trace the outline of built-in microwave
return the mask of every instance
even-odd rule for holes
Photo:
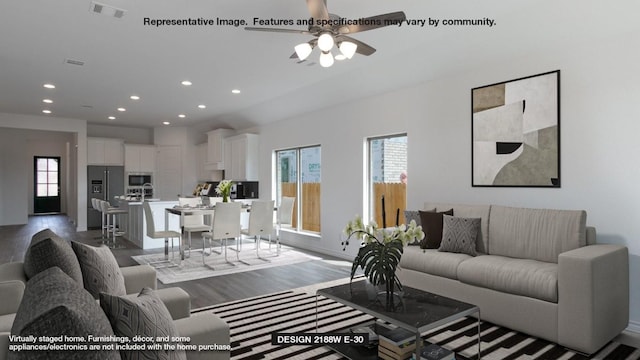
[[[152,184],[152,176],[147,174],[148,175],[140,174],[134,175],[130,174],[128,177],[128,182],[129,186],[142,186],[142,185],[147,183]]]

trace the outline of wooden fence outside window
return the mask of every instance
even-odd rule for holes
[[[373,204],[374,214],[374,219],[380,227],[383,223],[382,218],[381,196],[385,195],[386,224],[388,227],[396,225],[396,215],[399,214],[398,223],[401,224],[405,223],[404,211],[406,208],[406,184],[398,183],[374,183],[374,197]],[[321,183],[302,183],[302,229],[306,231],[317,232],[321,231],[320,219],[321,199],[320,201],[321,189]],[[297,183],[282,183],[282,196],[296,197],[297,192]],[[297,216],[297,200],[293,212],[293,227],[297,228],[298,219]]]

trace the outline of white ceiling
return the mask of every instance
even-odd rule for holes
[[[506,59],[518,59],[527,54],[615,36],[619,33],[639,30],[640,4],[637,0],[606,2],[598,0],[439,0],[327,0],[329,12],[352,19],[403,10],[408,19],[494,19],[496,26],[454,27],[392,26],[352,35],[376,48],[378,52],[368,57],[359,55],[328,68],[299,64],[289,58],[296,44],[310,40],[312,36],[246,31],[240,26],[145,26],[142,19],[220,18],[245,21],[252,27],[254,17],[265,19],[308,19],[305,0],[106,0],[98,2],[126,10],[122,19],[91,13],[89,0],[3,0],[0,4],[0,112],[40,115],[46,107],[53,113],[47,116],[84,119],[93,124],[145,127],[162,126],[161,121],[170,121],[174,125],[189,125],[206,122],[211,127],[227,126],[239,129],[262,124],[384,92]],[[85,61],[83,66],[65,64],[65,58]],[[53,83],[58,87],[52,90],[43,89],[43,83]],[[194,83],[189,88],[179,84],[186,78]],[[41,102],[44,98],[55,100],[51,106]],[[134,93],[142,99],[136,102],[129,99]],[[243,90],[239,96],[230,92],[235,88]],[[318,49],[309,57],[317,61]],[[206,110],[197,109],[198,104],[207,104]],[[128,111],[119,113],[117,107],[125,107]],[[301,30],[305,26],[287,26]],[[107,120],[112,114],[117,120]]]

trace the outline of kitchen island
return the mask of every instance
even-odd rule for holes
[[[142,249],[153,249],[165,247],[165,239],[153,239],[147,236],[147,224],[143,208],[143,203],[139,200],[131,200],[119,199],[119,207],[128,210],[128,218],[126,224],[126,233],[123,237]],[[178,205],[178,201],[162,201],[158,199],[148,199],[144,202],[148,202],[152,210],[154,222],[157,231],[165,230],[165,209]],[[180,223],[180,218],[177,216],[168,216],[169,225],[167,229],[181,232]]]

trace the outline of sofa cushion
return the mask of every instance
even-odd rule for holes
[[[457,272],[458,267],[462,262],[471,258],[469,255],[457,253],[446,253],[440,252],[435,249],[422,249],[415,247],[405,247],[400,263],[401,268],[413,270],[437,276],[440,276],[456,280],[458,279]]]
[[[104,312],[88,292],[78,283],[55,266],[39,273],[28,281],[23,298],[12,326],[11,333],[15,335],[25,336],[29,335],[57,337],[61,335],[76,336],[86,336],[90,334],[97,336],[113,336],[114,333]],[[30,352],[9,352],[10,359],[121,359],[118,351],[56,351],[50,352],[44,351]]]
[[[489,255],[482,255],[467,260],[461,263],[458,268],[458,277],[461,282],[498,291],[535,298],[546,301],[557,303],[558,299],[557,273],[558,265],[554,263],[544,262],[528,259],[521,259]]]
[[[480,231],[479,236],[476,241],[476,251],[479,253],[489,253],[489,219],[491,207],[490,205],[470,205],[446,203],[434,203],[428,202],[424,204],[424,209],[435,208],[439,211],[443,211],[449,209],[453,209],[455,217],[476,218],[480,218],[481,220]]]
[[[11,262],[9,263],[0,264],[0,282],[5,281],[17,280],[25,283],[26,285],[27,280],[26,275],[24,272],[24,262]]]
[[[112,295],[125,295],[126,291],[124,278],[116,260],[110,249],[104,245],[96,247],[80,243],[74,241],[72,244],[73,249],[76,254],[81,267],[84,286],[87,291],[97,299],[102,291]]]
[[[175,337],[179,335],[168,310],[158,296],[150,288],[143,288],[138,297],[132,299],[103,293],[100,294],[100,305],[109,319],[116,335],[132,338],[136,335],[155,338],[160,337]],[[186,359],[186,354],[183,350],[179,351],[155,350],[147,349],[143,351],[121,351],[123,359]]]
[[[451,209],[442,212],[420,211],[421,223],[425,236],[419,245],[423,249],[435,249],[439,248],[442,238],[443,219],[443,215],[454,215],[453,210]]]
[[[443,232],[441,245],[438,250],[442,252],[446,252],[463,253],[472,256],[476,256],[476,241],[480,228],[481,218],[466,218],[443,215]]]
[[[33,235],[31,242],[25,254],[23,267],[27,280],[40,272],[51,267],[58,267],[65,273],[82,285],[82,273],[76,256],[68,241],[58,236],[48,228]]]
[[[11,314],[0,315],[0,332],[10,332],[15,318],[15,313]]]
[[[490,247],[489,254],[521,258],[533,259],[541,261],[557,263],[559,253],[575,249],[586,245],[586,211],[562,210],[518,208],[493,205],[491,209],[491,217],[489,225]]]

